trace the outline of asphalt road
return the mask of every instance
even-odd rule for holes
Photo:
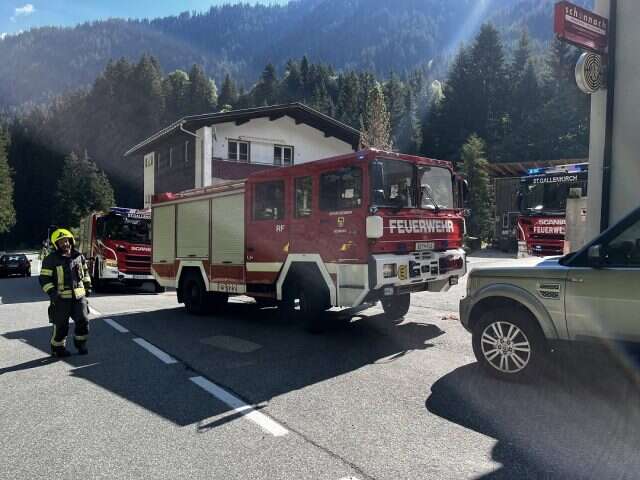
[[[280,320],[273,309],[260,309],[247,299],[237,298],[221,313],[204,317],[187,316],[172,292],[157,295],[116,290],[89,299],[94,312],[91,324],[90,354],[53,362],[48,355],[51,330],[46,321],[46,303],[35,278],[0,279],[0,478],[75,478],[356,479],[549,478],[636,478],[640,469],[640,394],[632,373],[634,357],[619,350],[560,353],[554,357],[561,368],[549,376],[527,385],[504,384],[484,376],[475,365],[468,334],[457,321],[457,302],[464,293],[464,282],[447,293],[415,295],[409,314],[402,321],[388,322],[375,307],[349,319],[330,314],[328,331],[320,335],[307,334],[297,322]],[[510,263],[510,259],[488,254],[471,259],[471,266]]]

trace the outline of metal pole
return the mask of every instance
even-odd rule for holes
[[[604,231],[609,227],[610,217],[611,177],[612,161],[614,108],[615,92],[615,71],[616,49],[616,32],[617,0],[610,0],[608,46],[607,77],[607,98],[605,124],[605,134],[602,183],[602,196],[601,209],[600,232]]]

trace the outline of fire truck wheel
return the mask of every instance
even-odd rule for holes
[[[207,291],[200,275],[194,272],[188,272],[185,277],[182,283],[182,296],[185,306],[186,312],[197,315],[202,315],[206,313],[208,304]]]
[[[219,311],[227,305],[228,299],[228,294],[224,293],[217,292],[215,293],[207,293],[207,306],[210,312],[214,312]]]
[[[166,289],[157,282],[155,282],[154,285],[154,289],[155,293],[164,293]]]
[[[404,316],[408,312],[410,305],[410,294],[404,294],[387,297],[383,297],[381,301],[384,312],[388,319],[395,320]]]
[[[325,303],[320,293],[308,288],[302,288],[299,294],[299,302],[300,314],[306,330],[312,333],[320,333],[324,330],[325,324],[322,318],[323,307]]]

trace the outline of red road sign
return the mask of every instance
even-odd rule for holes
[[[603,54],[607,52],[608,36],[608,19],[583,8],[572,4],[566,1],[561,1],[555,4],[554,32],[559,38],[580,48]]]

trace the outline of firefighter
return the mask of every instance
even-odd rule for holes
[[[51,338],[51,346],[52,356],[60,358],[69,356],[70,352],[66,348],[66,339],[69,328],[69,316],[73,319],[75,324],[74,335],[74,344],[79,354],[87,355],[88,319],[89,308],[86,296],[90,293],[91,283],[85,259],[83,255],[74,248],[74,237],[70,231],[60,227],[51,234],[51,245],[56,248],[44,259],[40,274],[40,284],[44,292],[48,294],[51,300],[50,311],[50,321],[53,325],[53,334]]]

